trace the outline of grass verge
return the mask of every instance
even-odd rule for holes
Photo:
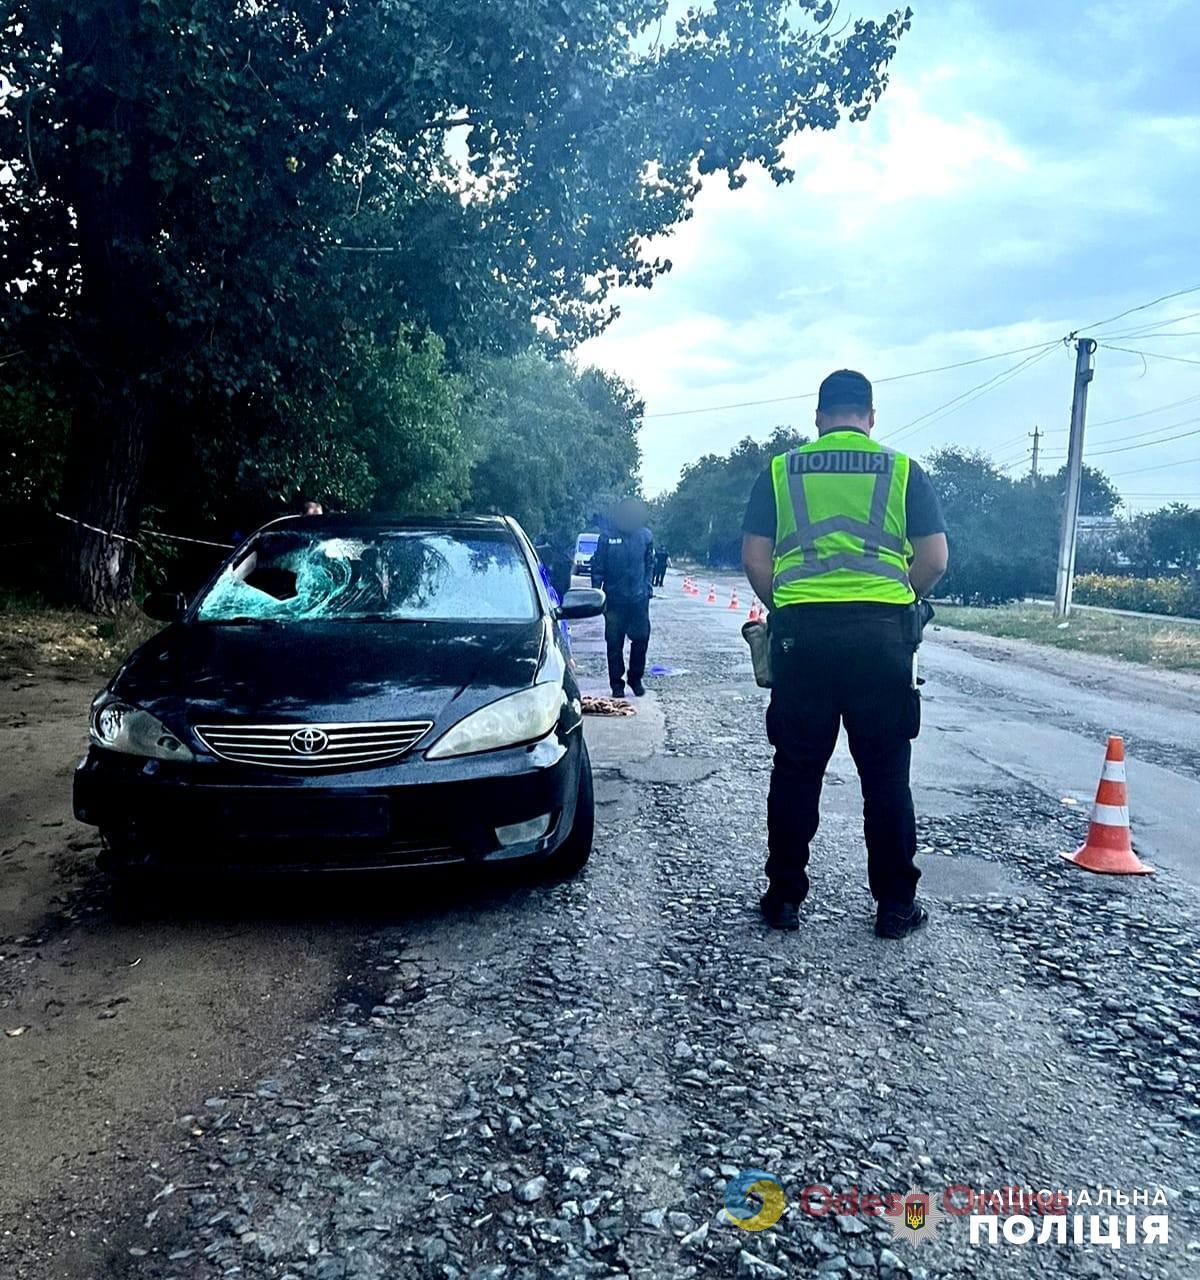
[[[935,623],[1001,637],[1027,640],[1063,649],[1099,654],[1170,670],[1200,670],[1200,628],[1175,625],[1170,619],[1156,620],[1074,611],[1067,627],[1061,627],[1048,608],[1024,605],[977,607],[938,604]]]

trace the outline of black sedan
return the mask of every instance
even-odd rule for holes
[[[557,604],[529,540],[513,520],[497,517],[431,521],[317,516],[285,518],[266,526],[237,548],[192,603],[172,594],[150,597],[146,610],[169,625],[132,655],[92,705],[89,752],[75,773],[74,815],[102,831],[105,863],[116,872],[162,864],[200,868],[383,868],[540,859],[554,876],[575,873],[589,857],[593,828],[592,780],[564,620],[597,615],[604,605],[601,591],[572,590]]]

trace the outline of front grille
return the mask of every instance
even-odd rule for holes
[[[196,725],[196,733],[207,748],[219,758],[235,763],[262,766],[278,770],[311,771],[349,768],[380,764],[402,756],[418,742],[433,724],[430,720],[402,722],[375,722],[332,724]]]

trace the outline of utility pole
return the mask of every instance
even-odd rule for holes
[[[1081,338],[1076,341],[1077,355],[1071,416],[1067,468],[1067,487],[1058,560],[1054,614],[1055,618],[1067,618],[1070,614],[1076,555],[1076,538],[1081,489],[1083,446],[1088,386],[1094,376],[1093,359],[1097,344],[1093,339]]]
[[[1036,423],[1032,438],[1033,442],[1032,451],[1031,478],[1037,481],[1039,474],[1039,443],[1041,435],[1039,428]]]

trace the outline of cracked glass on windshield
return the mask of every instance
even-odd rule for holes
[[[524,621],[536,617],[536,604],[529,572],[516,546],[505,536],[473,533],[464,535],[427,531],[367,531],[335,535],[289,531],[263,533],[218,578],[200,603],[196,619],[208,622],[330,620],[463,620]]]

